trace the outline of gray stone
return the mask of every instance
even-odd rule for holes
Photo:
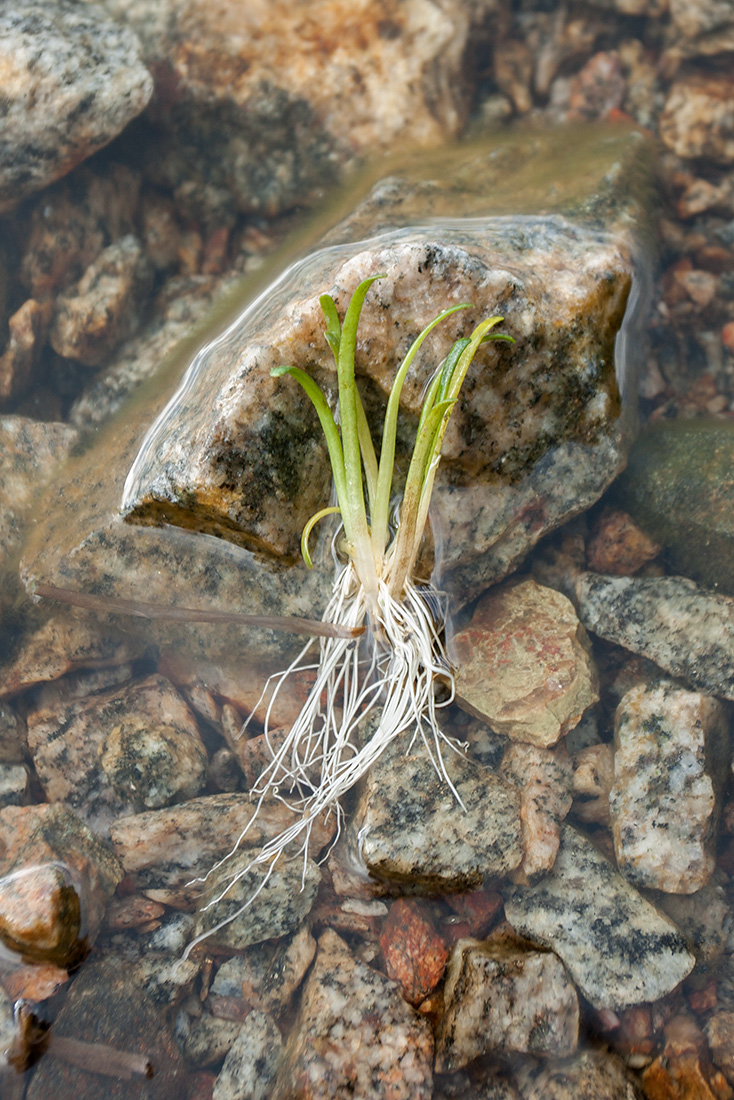
[[[25,727],[16,711],[8,703],[0,702],[0,761],[4,764],[17,764],[23,761],[26,755],[27,747],[25,733]]]
[[[505,915],[516,932],[551,949],[562,959],[584,996],[597,1008],[619,1008],[656,1000],[675,988],[692,969],[695,961],[687,949],[685,939],[672,923],[645,900],[593,845],[569,826],[565,826],[559,854],[551,874],[532,887],[515,886],[506,893]]]
[[[220,1019],[201,1009],[199,1004],[199,1015],[190,1015],[184,1007],[177,1014],[174,1027],[174,1034],[183,1055],[190,1062],[199,1067],[206,1067],[222,1061],[240,1032],[242,1024],[238,1021]]]
[[[162,677],[154,676],[110,692],[29,714],[29,745],[38,777],[50,802],[63,802],[76,810],[97,832],[106,833],[111,822],[121,815],[159,808],[198,795],[206,780],[206,752],[192,713],[171,684]]]
[[[0,807],[23,805],[28,800],[30,773],[27,766],[23,764],[0,764]]]
[[[720,959],[727,945],[727,941],[734,928],[734,921],[724,885],[714,880],[696,892],[688,895],[660,893],[654,895],[655,904],[666,913],[686,937],[699,965],[708,965]]]
[[[260,851],[253,847],[244,847],[210,874],[200,906],[196,929],[197,936],[205,937],[213,945],[225,946],[239,950],[294,931],[303,923],[313,904],[321,878],[320,870],[313,860],[285,859],[267,865],[254,863]]]
[[[433,1044],[429,1023],[406,1004],[394,983],[356,959],[337,934],[328,929],[320,938],[316,959],[303,991],[299,1012],[287,1041],[283,1061],[271,1093],[272,1100],[287,1100],[295,1089],[301,1100],[343,1100],[357,1096],[370,1100],[429,1100],[432,1093]]]
[[[140,59],[140,44],[134,33],[110,20],[103,7],[96,4],[57,0],[51,4],[30,0],[21,0],[0,12],[0,94],[4,104],[2,141],[0,145],[0,212],[10,210],[24,197],[54,181],[110,141],[146,106],[153,89],[153,80]]]
[[[458,705],[486,721],[493,729],[515,741],[546,747],[553,745],[578,722],[586,709],[598,701],[597,678],[587,637],[570,600],[554,589],[539,585],[533,578],[513,579],[485,594],[476,606],[470,623],[451,638],[449,655],[454,667]]]
[[[575,584],[580,618],[589,631],[652,661],[669,674],[681,677],[703,692],[734,700],[734,599],[709,593],[683,577],[612,577],[583,573]]]
[[[248,1016],[229,1050],[213,1088],[212,1100],[267,1100],[271,1095],[271,1090],[283,1053],[283,1041],[278,1029],[270,1017],[262,1011],[255,1009]]]
[[[358,857],[370,874],[379,878],[404,882],[428,892],[456,892],[480,886],[487,877],[506,874],[520,863],[522,852],[519,794],[507,781],[444,745],[442,752],[445,769],[463,805],[447,783],[437,772],[421,740],[406,756],[405,748],[393,743],[373,766],[363,781],[362,793],[350,827],[356,845]]]
[[[627,469],[613,491],[645,530],[665,545],[667,561],[671,570],[729,595],[734,594],[734,427],[726,420],[679,420],[662,422],[647,429],[633,447]]]
[[[715,699],[665,683],[635,686],[622,698],[615,715],[614,783],[610,792],[609,803],[616,858],[621,872],[635,885],[677,894],[692,894],[707,884],[715,868],[715,835],[729,753],[728,717],[722,704]]]
[[[499,936],[480,943],[472,940],[459,940],[450,958],[444,990],[444,1011],[437,1034],[436,1072],[446,1073],[462,1067],[481,1055],[492,1053],[504,1056],[525,1053],[564,1057],[574,1052],[578,1043],[579,1007],[575,989],[565,968],[557,956],[549,952],[532,951],[511,938]]]
[[[519,1092],[510,1077],[501,1072],[493,1073],[480,1082],[473,1080],[468,1073],[460,1071],[447,1075],[440,1075],[434,1079],[434,1100],[521,1100]]]
[[[62,357],[76,360],[91,368],[101,365],[122,340],[131,335],[139,323],[139,308],[151,285],[152,275],[140,243],[134,235],[127,235],[105,248],[84,273],[80,281],[57,297],[49,339],[51,346]]]
[[[179,957],[171,958],[151,953],[142,956],[137,965],[137,973],[141,990],[160,1009],[165,1010],[180,1003],[186,994],[190,994],[200,969],[200,962]]]
[[[139,969],[123,957],[112,954],[100,959],[91,960],[74,981],[54,1025],[54,1036],[87,1044],[88,1061],[84,1068],[64,1060],[60,1043],[57,1056],[44,1058],[37,1067],[27,1091],[28,1100],[44,1100],[51,1096],[63,1100],[99,1100],[101,1090],[110,1097],[140,1096],[148,1100],[170,1100],[171,1096],[184,1095],[187,1086],[185,1066],[168,1023],[162,1016],[160,1010],[141,989]],[[111,1080],[93,1069],[95,1055],[105,1070],[109,1070],[108,1047],[138,1057],[143,1066],[150,1064],[152,1075],[148,1078],[142,1075],[128,1082]]]
[[[643,1094],[621,1059],[613,1053],[597,1050],[586,1050],[572,1058],[559,1062],[526,1062],[515,1069],[522,1100],[642,1100]]]

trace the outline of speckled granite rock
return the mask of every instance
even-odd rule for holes
[[[139,241],[132,235],[127,235],[106,247],[86,270],[78,283],[57,297],[49,339],[51,346],[60,356],[78,361],[89,367],[100,366],[121,341],[130,335],[139,322],[139,308],[152,283],[152,274]]]
[[[240,1021],[221,1019],[210,1014],[197,1006],[199,1015],[191,1015],[183,1008],[177,1014],[174,1026],[174,1035],[181,1051],[188,1062],[200,1067],[208,1066],[222,1061],[237,1037],[242,1025]]]
[[[506,874],[520,863],[522,856],[520,798],[516,790],[496,774],[444,747],[443,756],[446,770],[465,806],[460,806],[448,785],[438,776],[424,746],[419,741],[409,756],[395,743],[387,749],[365,777],[359,802],[350,826],[359,859],[374,877],[406,882],[430,892],[456,892],[481,885],[486,877]]]
[[[113,846],[132,882],[147,895],[165,903],[190,904],[192,896],[191,880],[208,872],[213,863],[231,851],[240,835],[251,820],[255,804],[242,794],[224,794],[193,799],[185,804],[120,819],[113,824],[110,831]],[[278,802],[264,804],[262,812],[248,830],[248,842],[257,847],[280,833],[293,822],[293,812]],[[333,822],[328,826],[315,822],[311,839],[311,852],[315,857],[333,835]]]
[[[523,1063],[515,1070],[522,1100],[642,1100],[643,1094],[620,1058],[613,1054],[603,1051],[589,1050],[578,1054],[573,1058],[562,1061]]]
[[[238,881],[232,881],[256,859],[259,849],[254,847],[244,847],[208,877],[199,907],[196,935],[206,935],[212,944],[240,950],[248,946],[295,931],[303,923],[313,904],[321,878],[319,867],[310,858],[304,867],[303,859],[282,859],[272,866],[255,865]]]
[[[681,690],[671,683],[635,686],[622,698],[615,715],[614,783],[610,792],[610,813],[617,862],[624,876],[637,886],[658,889],[669,893],[692,894],[707,884],[715,868],[715,835],[729,752],[728,717],[722,703],[705,695]]]
[[[4,568],[20,547],[27,513],[35,495],[56,475],[78,438],[78,431],[70,425],[58,423],[45,423],[11,415],[0,417],[0,568]]]
[[[38,777],[50,802],[64,802],[81,815],[95,831],[106,835],[111,822],[122,815],[158,808],[198,795],[206,780],[206,753],[193,715],[171,684],[162,677],[154,676],[105,694],[29,714],[28,742]]]
[[[656,905],[666,913],[686,937],[699,965],[703,963],[708,965],[720,959],[725,950],[728,938],[734,929],[734,919],[729,904],[725,886],[714,879],[701,889],[692,894],[686,895],[656,892],[653,896]]]
[[[564,966],[554,953],[529,950],[511,937],[499,935],[481,943],[473,940],[461,940],[454,949],[449,965],[444,992],[445,1011],[440,1023],[436,1043],[436,1071],[442,1073],[461,1068],[480,1055],[491,1053],[510,1056],[519,1052],[564,1057],[574,1052],[578,1043],[579,1009],[576,991]]]
[[[11,663],[0,672],[0,698],[18,693],[29,687],[57,680],[77,670],[106,670],[111,666],[127,666],[130,660],[140,655],[142,647],[115,627],[58,616],[49,619],[33,633],[27,635]]]
[[[492,589],[477,604],[471,622],[452,638],[449,653],[456,670],[456,691],[458,704],[484,720],[496,731],[516,740],[542,746],[552,745],[579,721],[584,711],[598,700],[596,677],[588,640],[570,601],[565,596],[530,579],[512,580],[499,588]]]
[[[283,1042],[280,1032],[270,1017],[262,1011],[255,1009],[250,1013],[226,1056],[212,1093],[212,1100],[269,1100],[271,1090],[283,1053]]]
[[[54,181],[110,141],[147,105],[154,84],[140,57],[140,43],[134,33],[110,20],[102,5],[61,0],[49,4],[32,0],[20,0],[0,13],[0,94],[5,105],[0,160],[0,212],[10,210],[24,197]]]
[[[46,1100],[51,1096],[63,1100],[99,1100],[101,1088],[109,1098],[142,1096],[147,1100],[168,1100],[184,1094],[186,1088],[185,1067],[168,1024],[161,1014],[160,1009],[142,989],[139,970],[126,959],[115,954],[91,961],[78,976],[54,1024],[54,1035],[90,1044],[103,1044],[148,1060],[153,1072],[151,1077],[126,1082],[103,1077],[89,1068],[79,1068],[60,1056],[43,1059],[34,1074],[26,1095],[29,1100]],[[104,1065],[105,1049],[95,1052]]]
[[[431,1097],[433,1048],[430,1025],[403,1001],[395,985],[381,974],[355,959],[340,936],[329,930],[321,936],[316,960],[304,988],[298,1016],[287,1041],[283,1061],[271,1094],[273,1100],[288,1100],[295,1095],[301,1100],[344,1100],[357,1096],[370,1100],[427,1100]]]
[[[553,866],[560,842],[561,824],[571,807],[571,763],[563,745],[557,751],[519,743],[510,744],[503,758],[500,774],[520,791],[522,834],[524,854],[520,866],[512,872],[513,881],[529,884],[539,878]]]
[[[107,8],[141,35],[145,59],[156,74],[156,94],[151,108],[158,131],[156,160],[151,166],[159,180],[172,184],[200,214],[233,204],[243,211],[272,214],[307,197],[354,157],[402,145],[433,145],[456,133],[466,115],[468,87],[461,72],[472,23],[498,8],[497,0],[481,0],[470,5],[454,0],[444,4],[422,0],[410,7],[388,0],[376,8],[367,1],[330,3],[323,0],[294,6],[284,1],[243,5],[237,0],[224,0],[215,10],[203,0],[192,0],[184,6],[170,0],[158,4],[154,16],[145,0],[107,0]]]
[[[530,887],[515,886],[506,893],[505,910],[508,921],[518,933],[555,951],[564,962],[582,993],[596,1007],[620,1008],[657,999],[677,986],[695,965],[689,953],[683,936],[668,919],[647,903],[591,843],[568,825],[564,827],[560,851],[552,872],[537,885]]]
[[[0,764],[0,807],[24,805],[28,801],[30,773],[27,766],[23,764]]]
[[[613,492],[645,530],[665,545],[667,562],[671,570],[730,595],[734,594],[734,427],[726,420],[680,419],[649,427],[637,441],[631,452],[629,465]],[[593,566],[597,572],[610,572]]]
[[[95,941],[107,903],[122,875],[120,864],[107,847],[92,834],[85,824],[65,807],[46,805],[0,809],[0,933],[5,942],[33,958],[68,965],[79,961]]]
[[[709,593],[682,577],[611,577],[586,573],[576,579],[576,597],[580,619],[589,631],[647,658],[672,675],[681,677],[703,692],[734,700],[734,599]]]
[[[660,122],[660,134],[664,142],[679,156],[686,158],[706,157],[714,161],[726,164],[734,163],[734,80],[729,73],[691,73],[681,77],[671,87]]]
[[[239,1001],[243,1007],[237,1012],[244,1016],[251,1006],[278,1017],[286,1010],[313,960],[316,950],[316,942],[305,924],[295,934],[283,937],[277,944],[272,941],[258,945],[226,961],[221,965],[211,986],[210,994],[213,1004],[220,1001]]]

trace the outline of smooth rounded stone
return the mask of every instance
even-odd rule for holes
[[[30,776],[29,768],[23,764],[0,764],[0,807],[24,805],[28,800]]]
[[[41,1059],[28,1086],[26,1100],[45,1100],[52,1096],[57,1100],[99,1100],[101,1095],[117,1098],[143,1097],[147,1100],[166,1100],[187,1094],[186,1067],[165,1016],[142,988],[139,968],[124,957],[113,954],[88,961],[71,986],[68,996],[54,1022],[53,1037],[86,1045],[77,1055],[86,1054],[86,1065],[82,1067],[72,1061],[73,1051],[65,1058],[62,1043],[58,1043],[55,1054]],[[148,1077],[138,1069],[128,1081],[111,1079],[108,1075],[100,1075],[99,1068],[109,1071],[110,1048],[134,1059],[138,1067],[149,1064],[153,1072]]]
[[[24,639],[10,664],[0,671],[0,698],[16,694],[30,687],[58,680],[62,677],[81,669],[88,670],[102,669],[106,671],[111,666],[125,666],[143,652],[143,646],[112,625],[57,616],[51,618]]]
[[[345,1100],[357,1096],[370,1100],[429,1100],[432,1094],[433,1043],[430,1024],[406,1004],[394,983],[355,958],[336,932],[328,930],[320,936],[317,956],[304,988],[298,1015],[288,1038],[281,1067],[271,1093],[272,1100],[286,1100],[295,1093],[303,1100]]]
[[[667,673],[684,679],[702,692],[734,700],[734,599],[707,592],[685,577],[614,577],[585,573],[576,579],[576,594],[579,617],[588,631],[652,661]]]
[[[517,933],[554,951],[563,961],[579,989],[594,1007],[617,1009],[658,999],[674,989],[696,964],[680,931],[641,895],[586,838],[566,824],[563,831],[561,847],[553,869],[538,885],[511,887],[505,894],[505,915]]]
[[[550,747],[577,724],[586,709],[598,701],[597,678],[586,634],[570,601],[558,591],[537,584],[533,579],[514,579],[487,593],[477,604],[471,622],[451,639],[449,654],[454,666],[457,703],[489,724],[493,730],[514,740]]]
[[[499,774],[519,790],[521,798],[521,818],[524,855],[520,866],[512,872],[513,881],[528,884],[545,874],[553,866],[560,842],[561,824],[572,806],[571,781],[571,762],[563,746],[555,751],[517,742],[510,745],[502,761]]]
[[[444,766],[463,806],[444,779],[439,776],[424,745],[419,741],[410,753],[393,741],[363,779],[359,802],[349,827],[358,860],[375,878],[403,882],[430,893],[454,893],[480,886],[487,877],[505,875],[519,865],[523,854],[520,814],[520,795],[502,778],[444,745],[442,749]]]
[[[564,1057],[576,1051],[579,1028],[579,1005],[575,988],[562,962],[554,953],[534,951],[512,937],[501,934],[483,942],[459,940],[450,959],[444,991],[444,1009],[436,1039],[436,1072],[445,1073],[465,1066],[475,1058],[487,1054],[509,1057],[517,1053]]]
[[[166,904],[190,905],[199,887],[192,886],[192,880],[207,874],[213,864],[233,850],[240,836],[247,829],[247,841],[252,847],[261,846],[293,824],[293,812],[278,801],[265,802],[258,817],[252,820],[256,804],[245,795],[235,793],[210,796],[194,799],[184,804],[119,819],[110,828],[112,844],[133,884],[142,892]],[[334,831],[333,821],[326,824],[318,820],[312,826],[310,852],[315,857],[331,839]]]
[[[212,1100],[269,1100],[273,1083],[283,1055],[283,1041],[279,1030],[270,1016],[255,1008],[248,1016],[228,1052],[213,1088]]]
[[[728,164],[734,162],[734,80],[729,73],[694,73],[686,75],[675,81],[669,91],[664,110],[659,123],[660,135],[667,146],[680,157],[687,158],[705,157],[719,163]]]
[[[97,367],[106,361],[111,353],[138,326],[140,306],[152,283],[152,273],[140,243],[134,235],[128,235],[106,247],[84,273],[80,281],[57,297],[49,339],[52,348],[62,357],[75,360],[89,367]]]
[[[734,922],[725,887],[713,880],[701,889],[689,895],[658,893],[654,895],[655,904],[667,914],[686,937],[698,963],[709,964],[721,958],[727,945],[727,941],[734,928]]]
[[[112,140],[146,105],[153,91],[153,80],[140,59],[140,44],[134,32],[113,22],[101,5],[58,0],[51,4],[30,0],[20,0],[0,13],[0,92],[4,105],[2,142],[0,146],[0,213],[10,210],[29,194],[45,187]]]
[[[8,320],[8,339],[0,358],[0,403],[16,397],[25,392],[30,383],[33,371],[38,362],[41,351],[44,345],[51,317],[51,307],[49,302],[40,303],[31,298],[25,301]]]
[[[255,863],[260,849],[243,847],[209,875],[200,904],[196,928],[196,936],[205,936],[212,945],[226,946],[238,950],[294,931],[303,923],[311,909],[321,880],[320,868],[312,859],[283,859],[267,866]]]
[[[617,1055],[602,1050],[586,1050],[577,1054],[571,1059],[547,1062],[525,1062],[515,1066],[515,1073],[522,1100],[643,1100],[643,1094],[622,1061]]]
[[[66,966],[79,961],[93,944],[101,924],[107,904],[122,876],[121,866],[108,847],[98,840],[78,817],[62,806],[46,804],[26,807],[6,807],[0,811],[0,934],[7,945],[29,957]]]
[[[674,684],[664,682],[634,686],[620,701],[615,717],[614,783],[608,796],[617,865],[628,880],[638,886],[679,894],[691,894],[708,884],[715,867],[715,837],[729,753],[728,715],[722,703],[708,696],[678,689]]]
[[[5,568],[20,547],[29,509],[36,495],[58,472],[78,438],[78,430],[67,424],[41,422],[18,416],[0,416],[0,567]]]
[[[456,134],[465,119],[468,105],[463,66],[473,24],[499,8],[496,0],[481,0],[472,6],[456,0],[443,4],[422,0],[410,6],[387,0],[377,9],[366,0],[333,3],[321,0],[294,7],[285,0],[260,0],[243,5],[237,0],[224,0],[214,9],[203,0],[193,0],[185,5],[169,0],[157,5],[154,17],[144,0],[107,0],[107,8],[139,33],[147,63],[161,76],[152,108],[157,128],[156,156],[151,165],[157,179],[176,187],[198,216],[234,205],[242,211],[272,215],[309,197],[356,157],[403,146],[434,145]]]
[[[28,717],[28,741],[36,772],[48,799],[74,808],[98,833],[107,834],[111,823],[119,816],[154,809],[197,796],[206,782],[206,751],[193,715],[174,687],[165,678],[155,675],[101,695],[30,713]]]
[[[199,1015],[190,1015],[184,1006],[177,1014],[174,1026],[174,1035],[181,1051],[187,1061],[199,1067],[206,1067],[222,1061],[237,1037],[242,1026],[240,1022],[217,1018],[202,1009],[199,1003]]]
[[[730,595],[734,595],[734,427],[728,421],[696,419],[665,422],[648,428],[634,444],[627,469],[614,489],[615,495],[643,528],[666,547],[666,558],[671,570]],[[612,572],[591,566],[598,572]]]

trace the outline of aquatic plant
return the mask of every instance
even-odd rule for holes
[[[458,797],[445,768],[442,748],[454,745],[438,725],[437,708],[452,699],[452,689],[439,705],[435,690],[437,678],[454,686],[441,639],[443,622],[434,617],[442,602],[434,587],[416,584],[413,575],[428,516],[431,496],[448,421],[469,368],[481,344],[495,339],[513,342],[512,337],[492,330],[504,319],[496,315],[479,322],[469,337],[457,339],[425,391],[412,454],[399,508],[392,506],[399,401],[407,373],[427,335],[448,316],[472,306],[464,302],[443,311],[416,338],[396,373],[387,404],[378,459],[355,378],[355,354],[359,319],[368,289],[382,274],[365,279],[355,290],[341,324],[335,302],[327,293],[319,299],[337,372],[339,425],[317,383],[299,367],[283,365],[270,372],[276,377],[290,375],[301,385],[315,407],[326,439],[337,501],[317,512],[303,529],[301,548],[306,565],[313,567],[308,540],[317,521],[337,513],[342,523],[333,544],[338,565],[334,589],[322,619],[334,629],[334,636],[321,637],[318,663],[306,661],[314,640],[307,644],[293,663],[277,676],[264,723],[267,738],[274,700],[290,674],[305,669],[315,670],[315,680],[299,716],[279,747],[271,746],[272,759],[251,791],[257,800],[250,826],[269,797],[281,799],[295,812],[292,826],[264,845],[252,861],[233,870],[207,908],[215,905],[258,864],[267,870],[241,909],[201,936],[210,935],[244,911],[264,887],[280,857],[298,840],[305,871],[313,825],[323,814],[336,813],[338,837],[344,817],[340,801],[399,735],[409,734],[407,748],[420,736],[438,773]],[[208,873],[221,868],[246,839],[246,828],[233,850]]]

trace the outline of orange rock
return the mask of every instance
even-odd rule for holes
[[[595,572],[616,575],[630,575],[635,573],[647,562],[653,559],[661,550],[660,544],[647,536],[627,513],[619,509],[605,508],[596,523],[586,547],[586,555],[588,567]]]
[[[424,905],[415,900],[399,899],[392,905],[380,938],[380,945],[385,959],[388,976],[400,984],[405,999],[415,1005],[419,1005],[435,987],[443,975],[448,957],[446,944],[436,931]]]

